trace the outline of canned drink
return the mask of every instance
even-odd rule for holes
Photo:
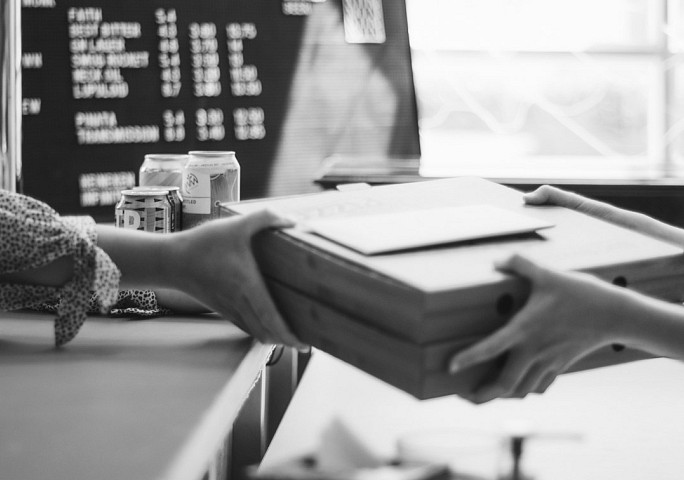
[[[182,221],[184,230],[190,228],[211,219],[220,217],[220,203],[227,202],[235,202],[240,200],[240,167],[234,151],[191,151],[186,165],[183,170],[182,181],[183,209]]]
[[[173,207],[169,201],[169,190],[135,190],[131,189],[121,191],[121,198],[115,208],[115,225],[120,228],[140,230],[156,233],[167,233],[171,231],[171,211]]]
[[[139,170],[139,186],[174,186],[181,187],[182,175],[182,170],[189,157],[184,154],[147,154]]]
[[[182,197],[180,193],[180,188],[176,186],[149,186],[138,186],[133,188],[134,191],[155,190],[159,190],[167,193],[167,199],[171,206],[170,231],[182,231]]]

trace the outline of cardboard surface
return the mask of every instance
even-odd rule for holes
[[[255,252],[265,276],[278,281],[351,317],[356,318],[400,338],[421,344],[485,334],[503,324],[527,300],[528,286],[524,280],[496,271],[494,262],[517,252],[556,269],[588,271],[604,279],[669,300],[681,300],[680,286],[684,278],[684,258],[681,249],[627,229],[561,207],[530,207],[523,204],[521,192],[482,179],[466,177],[387,186],[344,192],[331,191],[303,196],[264,200],[225,205],[226,212],[243,214],[267,208],[301,222],[322,218],[344,218],[427,209],[487,204],[514,213],[532,217],[556,226],[534,234],[445,245],[390,254],[367,256],[300,228],[260,234],[255,241]]]
[[[516,252],[556,269],[587,271],[605,280],[668,300],[682,300],[681,286],[684,280],[684,256],[680,248],[571,210],[553,206],[533,207],[524,205],[521,192],[478,178],[458,178],[415,183],[223,205],[226,214],[245,214],[266,208],[298,221],[298,227],[281,231],[262,232],[254,239],[255,254],[279,309],[301,339],[421,399],[462,392],[497,372],[496,362],[451,376],[445,366],[453,353],[504,324],[525,302],[530,291],[526,280],[496,271],[493,263]],[[399,218],[397,229],[406,224],[400,217],[430,216],[430,211],[450,212],[473,205],[483,205],[555,226],[535,233],[462,242],[369,256],[311,232],[305,225],[323,220],[352,227],[358,219]],[[605,350],[587,359],[575,368],[590,368],[644,357],[643,352]]]
[[[344,218],[446,207],[485,204],[555,224],[554,228],[546,230],[535,236],[526,236],[512,240],[474,242],[469,245],[449,246],[389,255],[366,256],[313,234],[302,228],[287,229],[286,233],[289,238],[298,240],[309,247],[430,294],[432,298],[439,298],[439,293],[499,282],[505,276],[493,269],[492,261],[518,251],[537,261],[559,269],[586,270],[682,255],[682,250],[633,231],[604,222],[575,211],[553,206],[535,207],[524,205],[521,192],[478,178],[464,177],[399,185],[381,186],[362,190],[341,192],[332,191],[309,195],[237,203],[226,207],[242,214],[267,208],[300,222],[323,218]]]
[[[305,228],[316,234],[366,255],[372,255],[460,242],[534,232],[541,229],[552,227],[553,224],[531,217],[488,205],[475,205],[471,206],[440,207],[338,218],[325,218],[305,221]]]
[[[441,396],[468,392],[475,386],[499,373],[500,363],[493,361],[452,375],[447,372],[448,362],[452,355],[479,340],[481,336],[447,339],[437,342],[423,345],[402,339],[378,329],[364,321],[348,316],[286,286],[276,281],[269,281],[269,288],[279,309],[287,314],[288,321],[293,330],[303,341],[332,355],[420,399],[427,399]],[[643,353],[632,349],[615,350],[607,348],[593,354],[579,362],[570,370],[575,371],[641,359],[650,357]]]

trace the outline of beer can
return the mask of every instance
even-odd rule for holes
[[[167,192],[167,199],[171,206],[170,231],[182,231],[182,197],[180,194],[180,187],[176,186],[157,186],[149,185],[147,186],[138,186],[133,188],[134,191],[155,190],[159,190]]]
[[[171,231],[171,213],[172,207],[169,201],[169,190],[138,190],[130,189],[121,191],[121,197],[115,208],[115,225],[120,228],[133,229],[156,233],[167,233]]]
[[[139,186],[181,186],[182,176],[182,170],[189,157],[184,154],[147,154],[139,170]]]
[[[234,151],[191,151],[187,162],[183,170],[182,181],[183,210],[182,220],[184,229],[190,228],[211,219],[220,217],[220,203],[229,202],[235,202],[240,200],[240,167]]]

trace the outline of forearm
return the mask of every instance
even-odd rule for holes
[[[174,290],[166,288],[155,288],[154,291],[158,304],[163,307],[179,313],[190,313],[194,314],[199,313],[209,313],[211,310],[194,298],[183,292],[178,290]]]
[[[629,312],[629,317],[624,319],[621,323],[620,331],[616,341],[652,354],[658,356],[684,360],[684,306],[665,302],[649,297],[635,294],[629,298],[622,308],[622,312]]]
[[[645,234],[679,246],[684,247],[684,230],[664,223],[644,214],[619,208],[607,203],[595,200],[570,192],[545,185],[534,191],[524,195],[525,202],[531,205],[539,205],[550,204],[570,208],[624,227],[639,231]]]
[[[120,288],[177,288],[178,281],[174,263],[169,260],[174,258],[173,251],[173,240],[170,235],[162,235],[139,231],[98,225],[97,229],[98,239],[98,246],[104,250],[114,262],[121,272]],[[179,257],[178,262],[183,261]]]
[[[626,215],[620,216],[625,220],[614,220],[614,223],[621,225],[678,246],[684,247],[684,230],[662,222],[644,214],[639,213],[629,212],[632,215]],[[617,214],[614,218],[618,218]]]

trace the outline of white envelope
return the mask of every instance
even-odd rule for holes
[[[535,232],[540,229],[552,227],[551,223],[504,209],[488,205],[471,205],[467,206],[456,206],[347,217],[314,219],[306,222],[304,227],[314,233],[366,255],[371,255],[472,240]]]

